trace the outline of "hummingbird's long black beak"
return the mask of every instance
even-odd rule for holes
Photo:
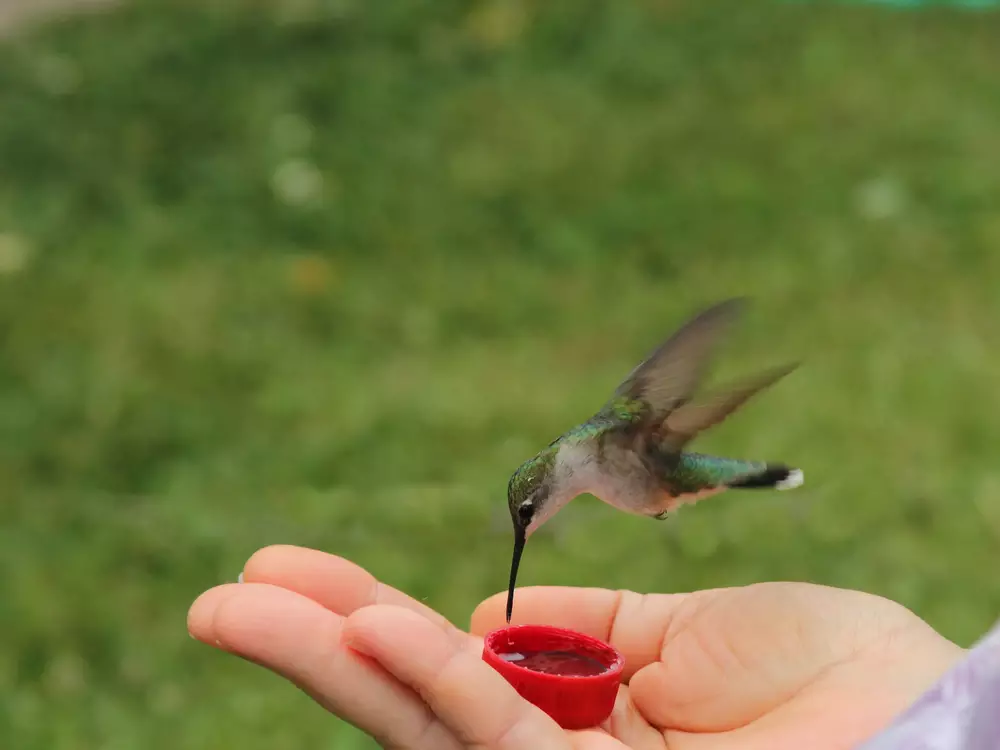
[[[515,534],[513,554],[511,566],[508,597],[506,608],[506,620],[509,626],[511,619],[512,613],[514,592],[519,564],[526,541],[526,529],[515,523],[514,533]]]

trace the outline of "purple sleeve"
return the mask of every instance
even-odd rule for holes
[[[974,646],[959,663],[948,672],[884,731],[860,745],[856,750],[1000,750],[1000,621]]]

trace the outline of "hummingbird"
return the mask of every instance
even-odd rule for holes
[[[792,489],[804,483],[803,470],[777,463],[720,457],[685,451],[687,444],[701,432],[723,421],[752,397],[796,369],[798,362],[776,366],[698,397],[697,392],[719,339],[746,307],[746,299],[736,298],[719,302],[689,319],[627,375],[608,401],[586,421],[568,430],[513,471],[508,484],[508,504],[514,530],[514,546],[505,619],[510,623],[517,572],[526,540],[571,500],[586,492],[620,511],[661,520],[678,507],[732,489]]]

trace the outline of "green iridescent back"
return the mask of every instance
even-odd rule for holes
[[[610,426],[612,422],[621,425],[638,422],[648,412],[649,406],[641,400],[622,396],[616,396],[603,406],[590,422],[594,423],[599,422]]]

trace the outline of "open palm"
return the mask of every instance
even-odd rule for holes
[[[485,601],[473,613],[470,634],[461,631],[431,609],[377,580],[350,561],[313,550],[281,546],[262,549],[246,565],[243,584],[226,584],[205,592],[190,609],[189,629],[196,638],[273,670],[307,692],[328,710],[366,731],[386,748],[413,750],[493,749],[662,750],[780,750],[807,747],[819,750],[846,750],[883,727],[952,665],[963,652],[899,604],[867,594],[806,584],[778,583],[668,595],[552,587],[520,589],[513,623],[530,621],[572,628],[610,642],[624,654],[627,664],[614,713],[599,729],[568,732],[523,699],[480,658],[483,633],[504,624],[502,593]]]

